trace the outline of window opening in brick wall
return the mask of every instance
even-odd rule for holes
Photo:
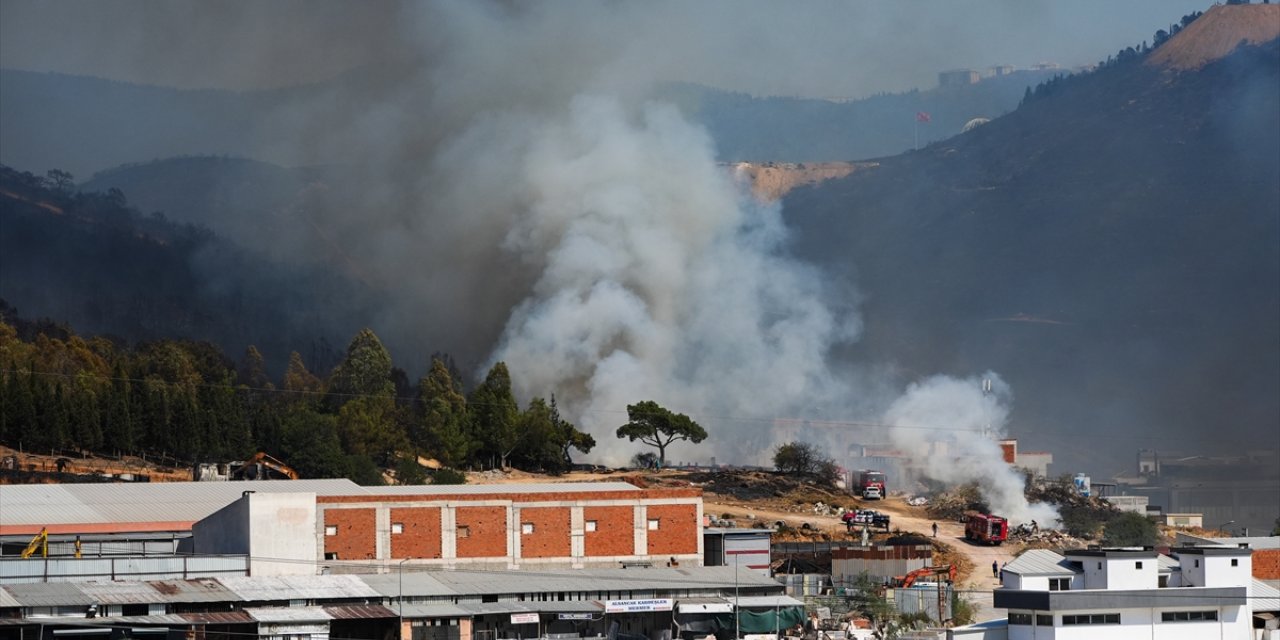
[[[1065,591],[1070,589],[1070,578],[1049,578],[1049,591]]]
[[[648,519],[648,530],[658,530],[660,521],[659,519]]]
[[[403,523],[397,523],[392,523],[391,528],[391,534],[402,534],[404,529]]]
[[[325,536],[333,536],[337,535],[337,525],[325,525]]]
[[[521,532],[526,535],[534,533],[535,527],[533,523],[526,522],[521,524]]]
[[[1237,567],[1240,560],[1236,559],[1231,559],[1231,566],[1233,567]]]
[[[1143,562],[1141,561],[1135,561],[1135,569],[1141,570],[1143,567]]]
[[[469,526],[465,525],[461,525],[456,528],[456,538],[469,538]]]
[[[1009,626],[1032,625],[1032,614],[1019,612],[1009,612],[1008,617],[1008,622]]]
[[[1047,627],[1053,627],[1053,616],[1050,614],[1038,614],[1035,616],[1036,622],[1036,626]]]
[[[595,520],[587,520],[585,523],[585,530],[588,532],[593,532],[597,531],[598,522]]]

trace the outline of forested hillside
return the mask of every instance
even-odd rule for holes
[[[1250,433],[1272,432],[1279,421],[1280,353],[1280,157],[1280,40],[1246,47],[1201,68],[1181,71],[1146,64],[1142,47],[1125,49],[1093,73],[1044,82],[1017,111],[956,138],[880,162],[879,168],[791,193],[784,210],[799,230],[796,250],[855,280],[865,295],[866,336],[857,349],[862,356],[893,363],[903,372],[996,370],[1014,388],[1013,434],[1053,447],[1058,465],[1110,464],[1119,469],[1151,434],[1160,433],[1169,446],[1204,451],[1251,445]],[[1218,438],[1181,442],[1212,427]]]
[[[0,271],[0,296],[16,308],[33,311],[94,335],[111,335],[134,341],[167,338],[208,340],[232,352],[257,343],[268,359],[268,369],[279,373],[290,350],[298,350],[319,366],[332,367],[337,354],[331,343],[369,323],[368,310],[378,308],[378,293],[324,265],[314,266],[280,263],[244,249],[198,224],[172,222],[163,212],[145,215],[130,205],[124,192],[114,188],[99,192],[77,191],[70,174],[56,170],[42,177],[0,166],[0,252],[5,266]]]
[[[291,353],[285,375],[274,379],[266,373],[261,353],[251,345],[236,363],[208,342],[161,340],[129,346],[103,337],[80,337],[67,327],[49,322],[24,322],[11,307],[0,305],[0,443],[28,451],[133,454],[179,464],[207,461],[242,460],[256,450],[272,452],[309,478],[347,477],[364,484],[382,484],[382,468],[394,468],[396,482],[411,484],[427,480],[416,458],[425,454],[453,468],[490,468],[504,461],[522,469],[557,472],[569,469],[571,449],[587,453],[596,442],[559,416],[554,399],[534,398],[522,411],[511,393],[511,377],[504,363],[496,363],[484,381],[466,394],[446,355],[433,359],[428,373],[413,385],[372,331],[362,330],[353,338],[341,362],[327,374],[313,375],[298,352]]]

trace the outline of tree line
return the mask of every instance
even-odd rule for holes
[[[467,393],[448,356],[433,357],[428,373],[413,385],[372,330],[363,329],[352,339],[338,365],[323,377],[309,370],[300,354],[293,351],[281,380],[268,377],[261,352],[251,345],[236,363],[209,342],[158,340],[127,347],[102,337],[83,337],[50,322],[28,323],[17,319],[12,309],[0,303],[0,442],[27,451],[136,454],[183,463],[240,460],[261,449],[282,458],[307,478],[347,477],[362,484],[382,484],[382,468],[391,468],[398,483],[421,483],[427,479],[417,457],[430,456],[449,469],[507,467],[554,473],[570,469],[572,451],[588,453],[596,441],[561,416],[554,398],[535,397],[522,409],[513,395],[510,373],[503,362],[494,363],[482,381]],[[437,481],[461,475],[443,473]]]

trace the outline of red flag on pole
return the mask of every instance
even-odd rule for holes
[[[926,122],[924,123],[930,122],[930,115],[926,112],[918,111],[916,115],[916,120],[919,122]]]

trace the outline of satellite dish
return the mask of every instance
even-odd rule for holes
[[[966,133],[975,128],[989,122],[990,118],[981,117],[980,117],[969,120],[963,127],[961,133]]]

